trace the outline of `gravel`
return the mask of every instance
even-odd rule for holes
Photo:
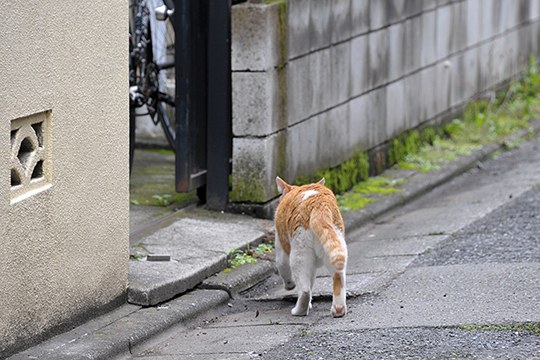
[[[343,332],[332,332],[310,333],[308,329],[304,335],[296,338],[292,341],[263,355],[262,359],[413,359],[540,359],[540,336],[524,330],[483,330],[479,329],[467,330],[459,328],[398,328],[394,329],[366,330]]]

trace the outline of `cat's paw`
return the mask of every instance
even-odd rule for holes
[[[346,315],[347,309],[346,305],[333,305],[331,309],[332,316],[335,318],[338,317],[342,317]]]
[[[289,281],[284,283],[284,286],[286,290],[291,290],[295,288],[296,287],[296,283],[295,285],[294,281]]]
[[[291,314],[294,316],[307,316],[309,312],[310,308],[311,300],[311,294],[308,292],[304,292],[300,293],[295,307],[291,310]]]
[[[291,314],[294,316],[307,316],[309,312],[309,308],[305,309],[298,309],[298,306],[296,306],[291,310]]]

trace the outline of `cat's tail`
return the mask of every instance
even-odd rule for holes
[[[327,207],[313,209],[310,218],[310,228],[320,240],[329,258],[331,264],[335,267],[336,271],[342,271],[345,269],[347,258],[347,250],[344,235],[334,224],[332,211]]]

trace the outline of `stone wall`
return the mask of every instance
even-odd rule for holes
[[[127,97],[128,71],[128,6],[125,0],[78,2],[47,0],[10,0],[0,8],[0,70],[2,74],[0,128],[0,236],[2,251],[0,266],[0,359],[32,344],[125,301],[127,280],[129,246],[128,101]]]
[[[233,189],[231,197],[232,202],[265,203],[278,196],[273,179],[278,175],[292,182],[297,176],[314,174],[318,169],[336,166],[357,151],[369,150],[381,145],[404,130],[441,119],[447,114],[460,108],[475,95],[517,76],[528,64],[530,54],[539,54],[540,4],[537,0],[298,0],[289,0],[271,4],[250,2],[233,7],[232,59],[233,71]]]

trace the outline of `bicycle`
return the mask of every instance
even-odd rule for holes
[[[175,151],[175,96],[172,90],[174,86],[174,27],[172,19],[174,15],[174,4],[172,0],[164,0],[160,6],[161,0],[130,0],[129,64],[130,132],[130,172],[132,167],[134,157],[136,117],[149,116],[155,125],[160,124],[170,147]]]

